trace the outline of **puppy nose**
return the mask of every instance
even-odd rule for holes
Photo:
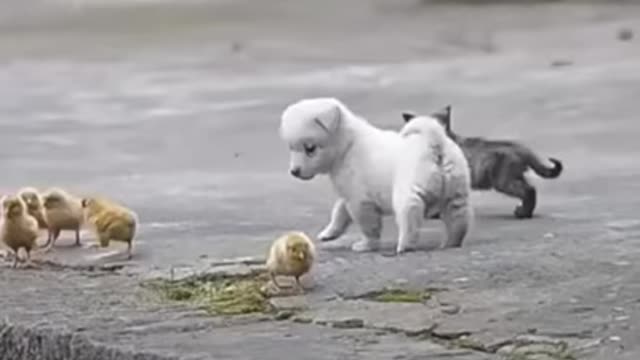
[[[295,167],[297,168],[294,168],[290,170],[290,174],[294,176],[295,177],[299,177],[301,172],[301,169],[299,167]]]

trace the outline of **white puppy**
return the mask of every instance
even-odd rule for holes
[[[353,221],[363,235],[363,240],[353,243],[352,250],[357,251],[369,251],[379,248],[382,225],[382,216],[394,214],[393,190],[397,163],[413,158],[403,154],[408,142],[396,132],[378,129],[352,112],[339,100],[332,98],[314,98],[299,101],[287,107],[282,115],[280,130],[280,135],[290,148],[290,174],[305,181],[311,179],[317,174],[328,174],[340,199],[335,204],[332,211],[330,224],[317,236],[322,242],[335,239],[342,235]],[[403,240],[402,248],[398,247],[400,251],[406,250],[407,241]],[[413,165],[422,168],[422,163]],[[424,147],[429,149],[429,144],[425,143]]]
[[[398,237],[397,252],[401,253],[413,246],[418,238],[420,226],[423,220],[437,214],[445,224],[447,236],[445,247],[460,247],[469,229],[472,218],[472,208],[470,203],[471,183],[469,166],[463,152],[457,144],[447,136],[445,128],[436,115],[428,116],[420,116],[404,113],[405,125],[399,133],[403,139],[402,158],[397,162],[393,186],[393,206],[399,233]]]

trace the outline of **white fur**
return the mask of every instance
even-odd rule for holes
[[[397,162],[393,187],[393,205],[399,233],[398,238],[397,253],[404,252],[414,245],[418,237],[421,223],[425,217],[438,213],[445,224],[447,235],[446,247],[457,247],[461,245],[468,231],[472,217],[472,210],[469,198],[470,194],[470,174],[467,160],[458,145],[447,136],[444,128],[434,117],[420,116],[412,119],[400,130],[400,135],[403,139],[402,158]]]
[[[413,166],[418,174],[430,166],[417,161],[418,155],[407,155],[407,151],[416,151],[427,146],[427,142],[421,148],[413,141],[404,138],[397,132],[378,129],[352,112],[339,100],[332,98],[314,98],[299,101],[287,107],[281,117],[280,136],[290,149],[290,171],[297,169],[298,177],[306,181],[318,174],[328,175],[340,199],[334,205],[330,222],[318,236],[320,240],[326,241],[340,237],[352,222],[360,229],[363,239],[352,246],[355,251],[375,250],[379,246],[382,227],[382,216],[394,214],[394,207],[401,206],[393,202],[394,182],[399,181],[396,175],[396,164],[401,164],[397,167],[403,174]],[[410,196],[401,186],[397,186],[399,196]],[[467,169],[463,155],[464,168]],[[412,176],[404,175],[407,179]]]

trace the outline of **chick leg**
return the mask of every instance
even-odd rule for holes
[[[132,242],[128,242],[127,245],[127,260],[131,260],[132,258]]]
[[[276,277],[274,273],[272,272],[269,273],[271,281],[278,290],[282,290],[282,288],[278,283],[276,280]]]
[[[297,284],[298,290],[299,292],[304,293],[305,291],[305,289],[300,280],[300,278],[299,276],[295,276],[296,286]]]
[[[75,244],[76,246],[80,246],[81,245],[80,240],[80,233],[79,229],[76,229],[75,232],[75,236],[76,240]]]
[[[19,258],[18,253],[16,250],[14,253],[14,261],[12,267],[12,268],[16,269],[18,264]]]
[[[4,258],[7,262],[12,260],[14,258],[15,254],[11,251],[7,250],[4,254]]]
[[[26,250],[26,254],[25,267],[28,268],[37,268],[37,266],[32,262],[31,257],[31,250]]]
[[[56,228],[50,230],[50,244],[48,241],[47,246],[45,252],[48,252],[54,247],[55,243],[59,236],[61,232],[61,230]]]
[[[52,240],[52,229],[48,228],[47,229],[47,240],[45,244],[44,244],[39,248],[48,248]]]

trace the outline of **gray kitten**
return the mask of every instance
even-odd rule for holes
[[[535,187],[528,182],[524,175],[526,171],[530,168],[540,176],[549,179],[559,177],[564,167],[558,159],[548,158],[554,167],[548,167],[543,164],[533,151],[521,144],[513,141],[495,140],[489,140],[479,137],[464,137],[454,133],[451,127],[451,105],[431,115],[439,120],[445,128],[449,137],[457,143],[463,151],[470,167],[473,190],[489,190],[493,189],[506,195],[520,199],[522,203],[515,208],[514,214],[516,218],[532,218],[536,205],[537,197]],[[417,115],[409,112],[402,112],[403,118],[406,122]]]

